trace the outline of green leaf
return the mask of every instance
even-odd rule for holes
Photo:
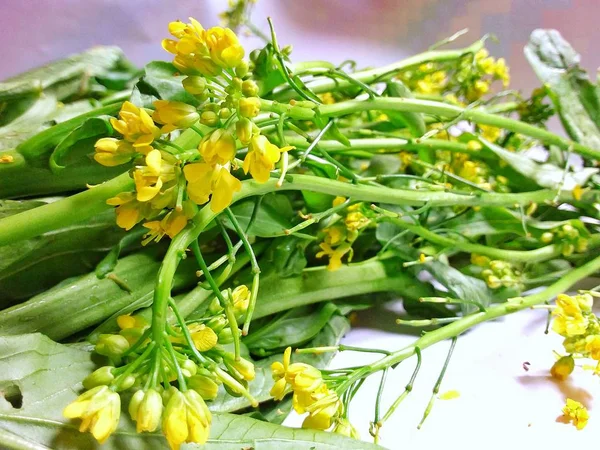
[[[158,99],[183,102],[195,106],[199,106],[199,101],[195,97],[184,90],[182,83],[184,76],[180,76],[178,71],[171,63],[160,61],[153,61],[145,66],[145,74],[138,82],[135,87],[131,97],[131,101],[138,106],[142,106],[148,108],[153,108],[153,102]]]
[[[277,354],[254,362],[255,366],[256,377],[249,385],[250,393],[260,402],[271,400],[270,391],[273,385],[273,381],[270,367],[273,362],[282,360],[282,354]],[[307,343],[306,347],[329,346],[337,345],[343,336],[349,329],[349,322],[345,317],[337,315],[332,317],[325,327],[318,333],[314,339]],[[243,397],[231,397],[221,386],[218,396],[213,402],[209,403],[209,407],[212,411],[219,412],[230,412],[237,411],[250,407],[249,401]],[[326,367],[335,354],[332,352],[316,355],[294,355],[293,360],[299,362],[304,362],[319,368]]]
[[[275,269],[280,277],[285,278],[300,275],[307,265],[307,261],[305,253],[306,248],[311,241],[307,239],[303,239],[293,235],[273,239],[270,249],[266,256],[266,263]]]
[[[600,99],[598,88],[590,82],[585,72],[579,67],[580,56],[556,30],[550,30],[536,29],[531,35],[529,42],[524,50],[525,55],[539,78],[545,86],[565,129],[572,139],[591,148],[600,148]]]
[[[28,298],[55,285],[66,278],[82,274],[92,270],[101,257],[124,236],[125,232],[116,225],[113,211],[106,211],[89,220],[71,226],[38,236],[32,239],[0,247],[0,305],[5,307],[16,301]],[[41,202],[34,201],[32,205],[39,206]],[[0,203],[0,217],[3,209]],[[13,209],[14,213],[20,212],[18,209]],[[28,206],[30,201],[22,202]]]
[[[575,171],[569,171],[549,163],[539,164],[521,153],[511,152],[493,143],[481,139],[482,143],[499,157],[511,166],[514,170],[536,182],[539,186],[554,189],[572,190],[577,185],[584,186],[592,175],[598,173],[600,169],[591,167],[586,167],[580,168]]]
[[[413,137],[421,137],[427,132],[427,128],[422,113],[393,111],[386,111],[389,120],[395,127],[400,128],[407,127]],[[410,90],[399,80],[387,82],[385,93],[390,97],[414,98]]]
[[[68,421],[61,416],[63,408],[74,400],[81,389],[81,380],[96,368],[90,352],[78,348],[57,344],[39,333],[7,337],[0,337],[0,392],[4,392],[4,398],[0,398],[0,445],[17,444],[11,447],[21,450],[37,450],[50,448],[60,450],[92,449],[99,448],[107,450],[167,450],[168,446],[163,436],[158,432],[137,434],[124,405],[118,430],[100,447],[89,433],[79,433],[77,421]],[[340,448],[349,449],[375,449],[379,447],[335,434],[311,430],[293,429],[253,419],[249,417],[226,414],[214,414],[209,441],[203,446],[189,444],[182,447],[189,449],[239,450],[244,448],[263,449],[299,449],[332,450]],[[21,407],[14,407],[8,400],[15,402],[22,399]]]
[[[255,219],[247,234],[260,237],[271,237],[283,234],[285,230],[292,227],[291,220],[294,214],[290,201],[286,195],[272,193],[264,196],[258,207]],[[250,199],[235,204],[231,209],[237,218],[243,230],[246,230],[254,211],[256,203],[254,199]],[[235,229],[228,218],[222,221],[229,229]]]
[[[318,308],[302,307],[292,309],[271,320],[264,326],[257,330],[251,330],[251,332],[247,337],[243,339],[243,343],[247,346],[251,353],[263,356],[275,350],[283,350],[289,346],[297,347],[315,336],[328,322],[339,309],[332,303],[325,303]]]
[[[0,150],[10,149],[15,147],[20,143],[47,127],[43,125],[44,121],[57,109],[57,100],[52,96],[43,96],[33,103],[29,109],[8,124],[0,128]]]
[[[51,289],[33,297],[25,302],[0,312],[0,329],[4,335],[13,335],[28,332],[42,332],[53,339],[60,340],[100,322],[126,306],[146,297],[151,302],[156,277],[160,263],[153,254],[154,248],[146,251],[130,255],[119,260],[113,274],[117,282],[109,277],[99,280],[94,271],[80,277],[65,280]],[[198,280],[195,275],[196,263],[192,258],[180,263],[174,282],[175,291],[191,286]]]
[[[86,86],[85,82],[94,76],[104,74],[123,60],[123,52],[117,47],[96,46],[86,51],[15,76],[0,83],[0,101],[12,100],[31,94],[39,95],[42,91],[47,95],[54,95],[57,99],[61,100],[81,91]]]

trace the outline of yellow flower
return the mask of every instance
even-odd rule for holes
[[[323,104],[328,105],[333,104],[336,102],[335,98],[331,92],[327,92],[322,94],[318,94],[318,96]]]
[[[466,98],[471,102],[477,100],[487,93],[490,85],[488,81],[481,80],[477,80],[467,89]]]
[[[369,225],[370,219],[366,217],[359,211],[349,212],[346,217],[344,221],[348,230],[351,231],[358,231],[365,227]]]
[[[275,163],[279,161],[281,153],[292,149],[295,147],[288,146],[280,148],[269,142],[265,136],[257,135],[252,137],[248,146],[248,152],[244,160],[243,169],[246,174],[250,172],[253,178],[260,183],[266,182],[270,178],[270,173],[273,169]]]
[[[573,372],[574,368],[574,361],[572,356],[568,355],[560,358],[554,363],[550,371],[552,377],[562,381],[566,379]]]
[[[562,336],[569,337],[585,334],[589,323],[588,318],[583,315],[583,312],[590,313],[593,302],[593,298],[588,294],[577,295],[572,297],[565,294],[560,294],[557,298],[556,304],[557,308],[552,312],[555,317],[553,324],[553,330]]]
[[[106,201],[107,204],[113,206],[117,206],[116,211],[117,218],[116,221],[118,226],[127,230],[129,230],[145,217],[149,211],[149,204],[144,203],[137,201],[135,193],[128,193],[122,193],[115,197],[111,198]]]
[[[331,246],[335,246],[341,244],[345,240],[347,235],[346,228],[342,226],[337,226],[335,225],[322,230],[326,233],[324,238],[324,242]]]
[[[571,399],[567,398],[565,407],[562,410],[564,416],[579,430],[583,429],[587,424],[589,417],[588,411],[581,403]]]
[[[240,377],[247,381],[252,381],[255,377],[255,368],[253,363],[243,358],[238,359],[240,360],[227,360],[227,365],[229,369],[233,369]]]
[[[207,202],[210,195],[212,194],[211,203],[210,205],[212,210],[217,213],[221,211],[231,204],[234,193],[241,190],[241,182],[230,173],[227,167],[219,165],[214,166],[204,163],[187,164],[184,168],[184,173],[185,177],[188,182],[187,191],[190,199],[197,204],[201,205]]]
[[[131,143],[137,151],[145,154],[150,149],[148,148],[155,138],[158,138],[161,134],[159,129],[154,123],[148,112],[143,108],[138,108],[130,102],[126,100],[123,104],[119,113],[119,119],[111,118],[110,123],[116,131],[123,135],[125,140]]]
[[[316,368],[310,365],[303,363],[294,363],[289,366],[285,376],[287,381],[295,392],[297,391],[312,392],[319,388],[323,382],[321,372]]]
[[[204,444],[208,439],[211,421],[211,414],[201,396],[195,390],[187,390],[184,394],[176,389],[171,395],[166,406],[162,428],[164,434],[172,450],[178,450],[183,442]]]
[[[241,116],[247,118],[254,118],[259,114],[261,105],[259,98],[255,97],[249,97],[247,98],[241,98],[239,101],[238,111]]]
[[[234,137],[230,132],[223,129],[217,129],[210,134],[204,137],[198,147],[200,153],[207,164],[213,165],[217,163],[223,165],[230,161],[234,158],[236,151],[236,145]]]
[[[154,101],[155,110],[152,117],[155,122],[163,125],[161,132],[164,133],[168,133],[174,130],[187,128],[199,120],[199,114],[193,106],[182,102],[161,100]]]
[[[250,120],[246,118],[241,118],[236,124],[236,134],[241,143],[245,145],[249,144],[252,137],[260,130],[256,130],[256,125]]]
[[[244,56],[244,49],[239,43],[237,37],[233,31],[227,28],[214,27],[207,30],[205,36],[207,46],[208,45],[212,61],[222,68],[234,68],[240,64]]]
[[[494,66],[494,77],[501,80],[504,87],[508,87],[510,83],[510,79],[509,70],[504,58],[499,58],[496,62]]]
[[[327,390],[326,394],[321,398],[306,408],[309,414],[305,419],[302,425],[303,428],[325,430],[331,427],[333,420],[342,412],[343,408],[342,404],[337,394],[333,391]]]
[[[597,361],[600,361],[600,335],[591,335],[586,337],[586,345],[585,350],[589,353],[591,358]]]
[[[271,366],[272,374],[274,379],[279,379],[284,377],[288,370],[290,364],[292,347],[287,347],[284,352],[282,362],[277,361],[273,362]]]
[[[200,24],[194,19],[190,17],[190,24],[185,24],[179,21],[169,23],[169,32],[180,41],[165,39],[161,42],[164,50],[175,55],[173,63],[176,68],[183,73],[194,75],[198,73],[208,76],[216,76],[221,72],[221,68],[211,59],[210,52],[206,40],[206,32]]]
[[[416,92],[420,93],[425,95],[438,94],[444,89],[445,85],[446,75],[445,71],[437,71],[430,74],[425,75],[422,80],[417,81],[416,86]]]
[[[152,200],[160,191],[163,185],[163,179],[165,174],[172,170],[172,166],[167,165],[163,168],[162,156],[160,150],[151,150],[145,157],[146,166],[137,166],[133,174],[137,195],[137,200],[141,202],[146,202]]]
[[[485,125],[478,125],[479,128],[481,132],[481,136],[486,140],[493,143],[497,141],[500,138],[501,134],[501,129],[496,127]]]
[[[118,425],[120,416],[120,396],[107,386],[97,386],[81,395],[64,409],[63,414],[67,419],[81,418],[82,421],[78,431],[83,432],[89,430],[98,442],[103,443],[116,429]]]
[[[344,243],[334,249],[327,243],[324,242],[319,245],[322,251],[318,252],[316,255],[317,258],[320,258],[324,256],[328,256],[329,258],[328,270],[333,271],[337,270],[342,267],[342,263],[341,258],[349,252],[349,256],[348,260],[350,261],[352,254],[352,248],[350,243]]]
[[[95,144],[95,152],[94,157],[95,161],[107,167],[111,167],[127,163],[136,156],[136,149],[132,146],[130,142],[113,138],[100,138]]]
[[[3,155],[1,156],[0,157],[0,164],[9,164],[14,162],[14,157],[11,155]]]
[[[341,196],[336,196],[332,202],[332,205],[333,207],[338,206],[342,204],[347,200],[346,198]]]
[[[583,190],[581,186],[580,185],[576,185],[572,192],[573,197],[576,201],[580,201],[582,197],[583,193]]]
[[[195,324],[187,326],[195,346],[199,352],[203,352],[207,351],[215,347],[218,341],[218,337],[216,333],[209,327],[204,324],[195,323]],[[183,338],[175,338],[174,341],[177,342],[184,342]]]
[[[148,389],[147,391],[139,390],[134,394],[130,402],[128,411],[133,421],[136,422],[136,431],[139,433],[146,431],[151,432],[155,431],[159,426],[163,409],[163,401],[161,396],[155,389]]]
[[[144,328],[149,325],[146,320],[142,317],[137,315],[133,316],[129,314],[125,315],[121,315],[117,317],[117,324],[121,330],[137,328]]]
[[[247,311],[250,301],[251,295],[250,291],[246,285],[240,285],[235,288],[232,292],[232,296],[233,310],[237,320],[240,321],[245,315]]]
[[[152,241],[158,242],[163,238],[166,233],[172,240],[180,231],[184,229],[188,222],[189,218],[185,211],[180,211],[172,210],[161,220],[146,222],[143,226],[149,229],[148,233],[144,235],[143,245],[145,245]]]

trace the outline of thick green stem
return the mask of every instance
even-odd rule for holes
[[[49,204],[20,213],[0,220],[0,246],[35,237],[49,231],[67,226],[84,220],[112,207],[106,204],[106,200],[124,191],[132,190],[134,183],[127,172],[111,180],[96,186],[88,190]]]

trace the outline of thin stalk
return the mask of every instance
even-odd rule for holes
[[[396,410],[400,404],[412,391],[414,384],[416,378],[420,369],[422,361],[421,352],[419,347],[415,347],[415,353],[417,357],[417,364],[408,384],[406,385],[405,389],[402,394],[398,397],[390,407],[381,420],[379,426],[382,426],[384,422],[386,422]]]

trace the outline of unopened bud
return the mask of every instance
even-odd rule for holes
[[[245,145],[248,145],[253,135],[253,123],[247,118],[241,118],[236,124],[236,134],[241,143]]]
[[[83,387],[88,390],[94,387],[102,385],[109,385],[115,378],[112,372],[115,368],[112,366],[103,366],[93,372],[86,377],[83,381]]]
[[[540,238],[542,242],[547,244],[552,242],[554,238],[554,234],[551,232],[544,232]]]
[[[195,390],[203,399],[207,400],[211,400],[215,399],[218,393],[218,385],[214,379],[210,376],[203,374],[198,374],[187,380],[187,387]]]
[[[211,302],[207,309],[207,310],[211,315],[215,315],[218,314],[223,311],[223,309],[218,299],[215,296]]]
[[[120,335],[104,334],[100,336],[98,342],[95,347],[96,353],[113,358],[119,358],[123,353],[129,349],[130,345],[127,339]]]
[[[235,69],[235,73],[237,77],[241,78],[245,77],[248,73],[249,69],[249,62],[242,60]]]
[[[226,364],[229,368],[234,370],[238,376],[235,378],[240,378],[249,381],[253,380],[255,377],[255,368],[253,363],[243,358],[238,359],[240,360],[231,359],[227,360]]]
[[[241,321],[246,314],[250,301],[251,293],[247,286],[241,285],[232,290],[232,297],[233,309],[235,316],[238,321]]]
[[[218,343],[223,345],[228,344],[233,342],[233,336],[230,328],[228,326],[227,328],[223,328],[219,334],[218,335]]]
[[[559,380],[564,380],[573,372],[575,364],[572,356],[568,355],[560,358],[555,362],[550,371],[551,375],[555,378]]]
[[[124,380],[121,381],[117,387],[117,391],[119,392],[127,390],[131,388],[136,382],[136,377],[133,375],[127,375]]]
[[[204,93],[206,89],[206,81],[203,77],[197,76],[188,76],[182,82],[184,89],[188,92],[193,95],[200,95]]]
[[[217,334],[221,332],[228,324],[227,320],[225,316],[226,315],[221,314],[221,315],[216,316],[209,320],[206,324],[206,326],[207,326],[213,330]]]
[[[232,112],[229,108],[221,108],[218,113],[218,114],[220,118],[225,120],[229,118],[231,116]]]
[[[197,371],[197,365],[191,360],[187,359],[181,364],[181,368],[183,375],[187,378],[191,377],[195,375]]]
[[[242,94],[247,97],[255,97],[258,95],[259,89],[257,83],[252,80],[245,80],[242,84]]]
[[[214,126],[219,122],[219,118],[217,114],[215,112],[211,111],[203,111],[201,115],[200,116],[200,123],[204,125],[213,127]]]

